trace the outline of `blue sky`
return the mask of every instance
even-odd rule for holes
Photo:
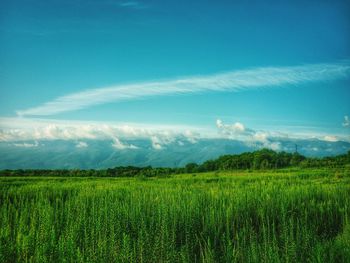
[[[0,125],[8,127],[9,118],[17,127],[23,118],[32,120],[34,126],[38,119],[110,122],[155,125],[206,127],[215,130],[218,118],[226,123],[241,123],[252,129],[304,134],[323,134],[349,136],[349,125],[342,125],[345,116],[350,115],[350,1],[175,1],[59,0],[5,0],[0,2],[0,84],[1,92],[0,115],[3,119]],[[98,97],[94,93],[82,103],[86,106],[75,107],[87,92],[102,92],[107,87],[112,87],[112,93],[120,93],[120,89],[126,90],[125,99],[113,99],[109,92],[97,103]],[[217,88],[201,89],[193,92],[193,78],[209,81],[220,77],[213,85],[220,86],[222,82],[231,82],[221,90]],[[177,80],[185,80],[186,92],[180,91],[184,86],[173,88],[170,84]],[[237,72],[249,73],[243,84],[237,84]],[[284,70],[289,79],[283,80],[275,73],[279,70]],[[259,83],[254,85],[248,82],[259,73]],[[50,113],[46,105],[54,103],[56,108]],[[160,91],[152,83],[161,83],[164,91]],[[307,79],[316,66],[319,73]],[[262,75],[259,70],[271,69]],[[234,74],[229,77],[221,78],[224,74]],[[17,112],[23,113],[21,118],[17,118]],[[146,93],[147,89],[157,91]]]

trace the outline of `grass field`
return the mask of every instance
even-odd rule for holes
[[[293,170],[256,172],[221,172],[197,174],[176,175],[164,178],[86,178],[0,177],[0,262],[350,262],[350,171],[345,169],[307,170]]]

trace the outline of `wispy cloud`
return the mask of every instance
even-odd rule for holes
[[[345,127],[350,128],[350,120],[348,116],[344,116],[344,122],[342,123],[343,127]]]
[[[96,89],[92,89],[66,95],[32,108],[16,111],[19,116],[44,116],[82,109],[95,105],[126,100],[132,100],[140,98],[176,94],[197,93],[211,91],[231,91],[236,92],[244,90],[257,88],[278,87],[289,85],[296,85],[308,82],[323,81],[345,77],[349,75],[350,71],[350,65],[347,63],[340,63],[336,64],[318,64],[288,67],[271,67],[234,71],[225,73],[203,76],[197,76],[164,81],[157,81],[124,85],[119,85]]]
[[[29,148],[38,147],[39,145],[40,144],[36,141],[33,143],[25,143],[27,142],[19,143],[15,143],[12,145],[18,147]]]
[[[138,9],[142,9],[147,8],[145,7],[147,6],[142,3],[138,1],[123,1],[125,2],[121,2],[118,4],[120,7],[127,8]]]
[[[85,142],[81,141],[76,144],[76,148],[87,148],[88,146],[89,145]]]

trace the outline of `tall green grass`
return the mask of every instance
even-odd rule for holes
[[[350,176],[347,170],[298,170],[294,171],[268,172],[212,173],[192,175],[178,175],[166,178],[0,178],[0,262],[350,262]]]

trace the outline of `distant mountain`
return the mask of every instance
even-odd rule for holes
[[[139,139],[137,140],[124,140],[122,145],[116,145],[112,140],[52,140],[9,142],[0,142],[0,169],[25,169],[29,168],[42,169],[70,168],[89,169],[96,169],[130,165],[139,166],[170,167],[180,167],[192,162],[201,163],[209,159],[213,159],[225,154],[236,154],[248,151],[252,151],[269,146],[261,143],[249,143],[241,141],[225,139],[200,139],[194,142],[184,141],[183,142],[175,141],[159,147],[154,147],[150,141],[145,139]],[[334,142],[322,141],[317,139],[307,140],[286,139],[274,140],[270,141],[271,146],[280,151],[295,152],[295,145],[297,145],[299,153],[306,156],[315,157],[331,156],[345,153],[350,150],[350,143],[341,141]]]

